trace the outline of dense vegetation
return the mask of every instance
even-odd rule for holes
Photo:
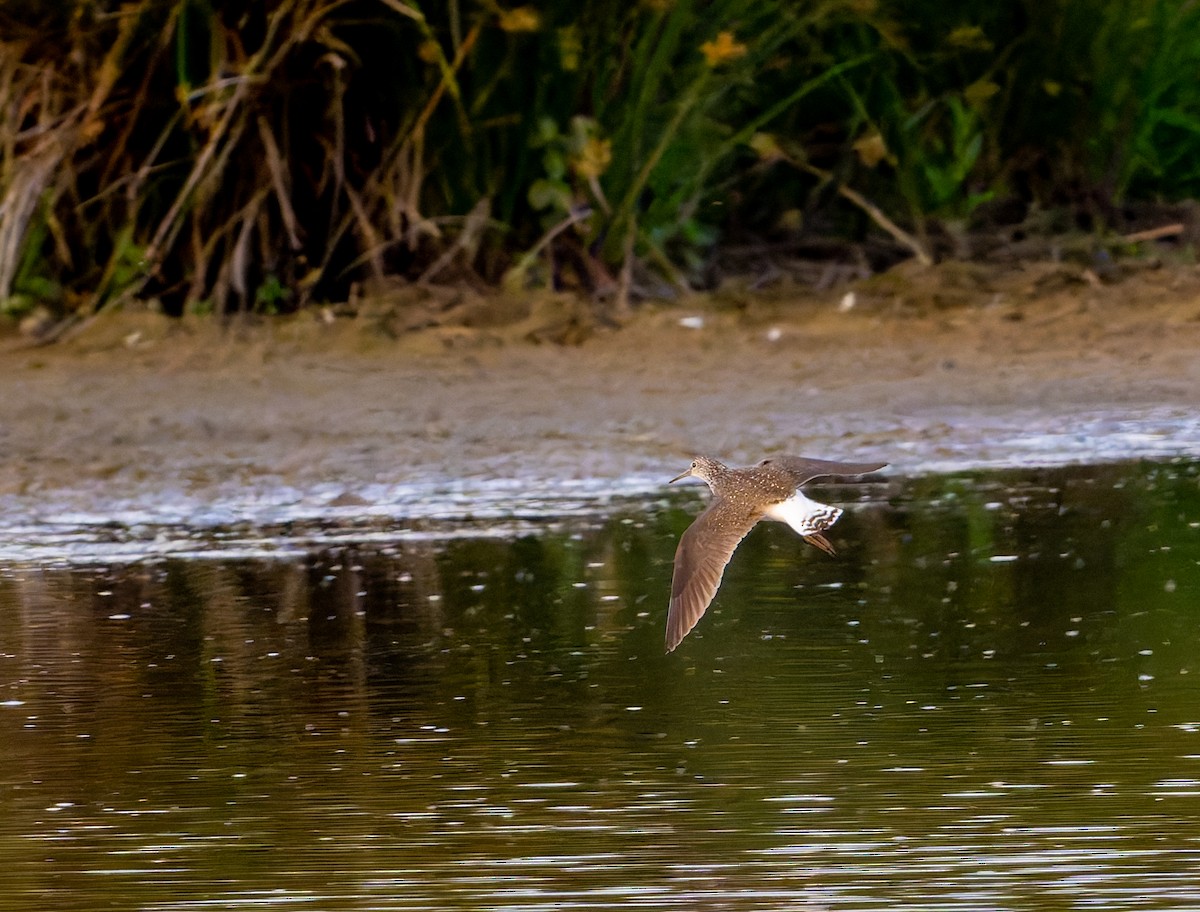
[[[706,284],[720,242],[796,244],[812,238],[877,239],[894,257],[939,255],[938,240],[983,214],[1061,212],[1093,231],[1115,226],[1125,201],[1191,198],[1200,183],[1200,4],[1154,0],[1009,0],[640,0],[538,0],[519,7],[490,0],[270,0],[249,4],[216,0],[4,0],[0,19],[0,310],[17,315],[41,305],[58,314],[85,314],[112,302],[151,297],[170,311],[276,311],[347,297],[354,283],[394,276],[407,281],[569,287],[626,297],[631,289]]]

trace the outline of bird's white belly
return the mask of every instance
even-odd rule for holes
[[[827,529],[834,524],[843,512],[841,508],[818,503],[809,499],[801,492],[797,491],[791,498],[771,505],[764,511],[767,518],[786,523],[800,535],[811,535]]]

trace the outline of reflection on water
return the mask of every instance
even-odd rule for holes
[[[338,550],[295,563],[171,562],[114,569],[9,567],[0,581],[0,850],[5,860],[0,909],[354,909],[827,909],[1194,908],[1200,901],[1200,466],[1180,464],[924,479],[899,487],[834,491],[866,500],[837,526],[838,560],[814,552],[782,526],[760,525],[737,552],[713,608],[675,654],[663,655],[662,639],[673,549],[697,502],[688,498],[564,534]]]

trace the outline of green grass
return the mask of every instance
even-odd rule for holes
[[[703,286],[714,251],[727,239],[794,235],[812,223],[856,239],[882,222],[863,217],[868,203],[900,229],[923,237],[932,223],[961,224],[988,198],[1013,194],[1037,206],[1098,209],[1103,225],[1126,200],[1174,200],[1200,194],[1200,6],[1149,1],[1013,3],[846,0],[550,0],[513,6],[486,0],[273,0],[247,7],[206,0],[151,0],[111,6],[75,0],[61,4],[30,2],[0,8],[0,313],[18,315],[40,305],[66,316],[146,298],[177,314],[200,302],[216,313],[285,311],[349,296],[353,285],[384,279],[567,287],[628,297],[639,288]]]

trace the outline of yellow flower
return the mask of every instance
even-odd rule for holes
[[[588,138],[577,156],[572,159],[571,164],[573,170],[581,177],[588,180],[599,177],[607,168],[611,162],[612,156],[612,150],[611,141],[593,136]]]
[[[753,151],[757,153],[762,161],[775,161],[785,156],[774,136],[770,134],[760,132],[753,135],[749,141],[749,145]]]
[[[951,31],[947,37],[947,43],[951,46],[967,50],[982,51],[991,51],[994,45],[979,26],[964,25],[958,27]]]
[[[989,99],[1000,91],[1000,86],[986,78],[977,81],[966,88],[963,93],[964,98],[971,107],[978,109],[983,107]]]
[[[499,22],[500,28],[507,32],[530,32],[537,31],[540,26],[540,17],[537,11],[531,6],[523,6],[500,12]]]
[[[857,139],[852,145],[861,162],[868,168],[873,168],[882,161],[891,159],[884,139],[878,131],[871,131]]]
[[[745,54],[747,50],[745,45],[736,41],[731,31],[720,31],[715,40],[703,43],[700,48],[708,66],[713,68],[725,62],[739,58]]]

